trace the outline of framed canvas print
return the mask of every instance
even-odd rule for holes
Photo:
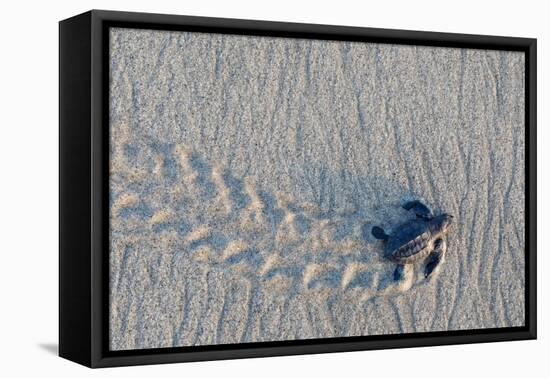
[[[532,39],[101,11],[92,11],[60,22],[60,356],[93,367],[97,367],[527,339],[536,338],[536,152],[536,40]]]

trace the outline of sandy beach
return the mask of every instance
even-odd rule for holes
[[[524,53],[514,52],[126,29],[111,29],[110,168],[110,348],[116,350],[520,326],[524,324],[525,291],[524,168]],[[369,233],[375,224],[389,230],[415,215],[399,207],[407,200],[422,199],[437,214],[448,212],[456,217],[447,237],[448,251],[437,276],[425,280],[421,262],[411,266],[407,281],[393,280],[394,264],[383,257],[383,244]]]

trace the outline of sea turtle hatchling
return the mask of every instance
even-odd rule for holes
[[[371,232],[375,238],[385,241],[385,257],[398,264],[394,272],[394,280],[401,280],[404,276],[404,265],[414,263],[423,259],[428,258],[424,271],[425,278],[429,278],[435,271],[439,264],[443,261],[446,248],[445,236],[454,216],[445,213],[440,215],[434,216],[429,208],[418,200],[404,203],[403,208],[415,212],[416,218],[408,221],[396,227],[388,236],[382,228],[376,226],[372,228]]]

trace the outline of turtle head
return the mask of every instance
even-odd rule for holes
[[[430,223],[431,223],[432,232],[438,233],[439,234],[445,234],[448,230],[453,221],[453,216],[449,214],[444,213],[433,218]]]

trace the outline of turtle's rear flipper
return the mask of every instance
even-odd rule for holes
[[[376,238],[380,240],[386,240],[389,238],[389,234],[388,236],[383,229],[377,226],[374,226],[371,231],[372,235]]]
[[[433,215],[431,211],[426,205],[421,202],[417,200],[413,201],[412,201],[405,203],[402,207],[406,210],[412,210],[417,216],[417,217],[425,219],[430,219],[434,216]]]
[[[446,246],[446,242],[442,239],[437,239],[434,243],[434,248],[433,252],[429,255],[427,263],[425,267],[424,274],[425,272],[425,278],[429,278],[438,274],[439,268],[443,262],[445,258]]]
[[[393,276],[394,281],[399,282],[399,281],[403,281],[405,278],[405,266],[403,265],[397,265],[394,271]]]

